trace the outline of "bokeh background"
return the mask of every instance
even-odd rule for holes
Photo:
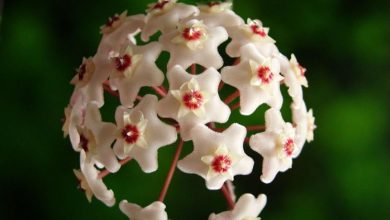
[[[315,133],[315,141],[306,145],[301,155],[294,162],[293,169],[278,175],[273,183],[267,186],[259,181],[261,159],[248,149],[249,154],[256,157],[255,171],[251,176],[237,177],[237,193],[251,192],[268,194],[268,202],[261,215],[263,219],[388,219],[390,215],[390,147],[389,143],[390,65],[390,2],[386,0],[356,1],[348,0],[241,1],[235,0],[235,11],[244,18],[260,18],[266,26],[271,28],[270,35],[277,40],[277,45],[284,54],[295,53],[301,63],[308,69],[307,76],[310,87],[304,91],[305,99],[309,108],[313,108],[318,128]],[[126,219],[116,206],[110,209],[95,199],[89,205],[83,193],[77,190],[77,182],[71,169],[78,168],[78,154],[72,151],[69,141],[62,138],[61,128],[64,108],[67,104],[73,88],[69,83],[83,56],[93,56],[100,39],[99,28],[109,16],[127,9],[130,14],[143,13],[149,0],[137,1],[123,0],[111,1],[5,0],[0,23],[1,131],[0,219]],[[206,219],[210,212],[220,212],[227,206],[220,191],[207,191],[202,178],[177,171],[166,199],[167,210],[171,219]],[[144,175],[134,161],[127,165],[117,174],[109,176],[104,181],[115,191],[118,201],[126,199],[144,206],[157,199],[174,150],[174,146],[160,149],[160,169],[156,173]],[[113,113],[113,108],[106,111]]]

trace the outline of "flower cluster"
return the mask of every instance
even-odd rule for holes
[[[279,172],[283,172],[292,167],[292,159],[299,155],[305,142],[313,141],[314,119],[312,110],[307,111],[302,92],[302,86],[307,87],[306,69],[300,65],[293,53],[289,59],[278,51],[274,39],[269,36],[269,28],[264,27],[260,20],[243,19],[233,12],[231,2],[216,2],[195,6],[179,3],[174,0],[159,0],[149,6],[145,14],[128,16],[126,12],[109,18],[106,24],[101,27],[102,38],[95,55],[84,59],[71,82],[75,88],[68,105],[65,109],[64,136],[69,136],[73,149],[80,153],[80,170],[73,170],[89,201],[94,196],[108,206],[113,206],[116,201],[114,192],[105,185],[102,178],[111,173],[115,173],[130,160],[134,159],[145,173],[155,172],[158,168],[158,149],[178,142],[171,167],[158,200],[143,208],[126,200],[120,202],[119,209],[131,219],[169,219],[163,202],[174,171],[176,167],[184,173],[197,174],[205,180],[205,186],[211,190],[222,190],[228,202],[230,210],[209,216],[210,220],[257,219],[266,202],[266,196],[262,194],[256,197],[251,194],[241,195],[236,203],[232,182],[236,175],[248,175],[252,173],[255,161],[245,153],[251,149],[263,157],[261,182],[271,183]],[[116,108],[115,122],[103,122],[100,111],[104,104],[104,92],[110,95],[118,97],[121,105]],[[284,102],[281,86],[286,86],[291,100],[292,122],[285,122],[281,112]],[[245,116],[250,116],[259,121],[254,125],[244,126],[232,120],[231,112],[236,110]],[[170,54],[166,73],[157,67],[156,61],[163,50]],[[228,41],[225,54],[237,61],[229,63],[220,54],[218,50],[221,44]],[[187,155],[179,155],[188,142],[193,144],[193,151]],[[265,124],[260,120],[262,113],[258,108],[263,105],[269,106],[265,113]],[[150,41],[151,37],[157,37],[159,41]],[[233,94],[227,95],[226,90],[233,90]]]

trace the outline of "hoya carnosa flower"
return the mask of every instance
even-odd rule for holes
[[[166,207],[165,204],[159,201],[156,201],[147,206],[148,207],[143,208],[136,204],[132,203],[128,203],[127,200],[122,200],[119,205],[121,211],[131,220],[168,220],[168,216],[165,210]]]
[[[75,85],[76,89],[79,89],[87,85],[91,79],[95,71],[95,65],[92,59],[93,58],[83,58],[82,64],[79,67],[76,71],[76,75],[74,77],[71,81],[71,84]]]
[[[85,101],[85,98],[83,94],[79,92],[72,94],[72,98],[69,104],[64,110],[65,116],[65,120],[62,129],[64,136],[65,137],[69,135],[69,138],[72,146],[75,151],[79,151],[79,147],[78,146],[80,141],[80,137],[79,133],[78,128],[83,126],[84,124],[85,118],[85,114],[87,105]]]
[[[157,86],[161,85],[164,79],[164,76],[162,72],[156,65],[156,61],[161,51],[161,46],[158,42],[153,42],[143,46],[134,46],[130,44],[122,48],[122,51],[111,56],[112,72],[110,76],[110,84],[113,89],[118,89],[120,98],[121,104],[127,107],[132,107],[140,88],[146,86]]]
[[[144,24],[144,15],[136,15],[127,17],[117,28],[110,33],[103,35],[98,48],[97,53],[93,56],[93,61],[95,65],[95,71],[91,80],[89,84],[89,101],[96,101],[100,107],[104,105],[103,92],[103,88],[102,84],[107,80],[109,76],[112,71],[112,62],[111,58],[113,53],[117,53],[124,45],[131,44],[133,45],[136,44],[135,39],[133,36],[140,31],[140,29]]]
[[[146,21],[145,25],[143,28],[141,35],[141,39],[144,41],[148,41],[150,36],[154,34],[159,30],[164,33],[171,29],[175,28],[178,22],[182,19],[199,13],[199,9],[193,6],[180,3],[176,3],[176,0],[158,0],[156,3],[150,4],[148,6]]]
[[[315,130],[317,126],[315,124],[315,117],[313,116],[313,112],[311,108],[307,113],[306,118],[307,116],[307,133],[306,138],[307,142],[310,142],[314,140],[314,130]]]
[[[303,99],[303,95],[302,86],[308,87],[307,79],[306,79],[305,75],[306,69],[299,64],[293,54],[292,53],[291,58],[289,61],[283,54],[279,54],[276,56],[279,61],[281,65],[281,72],[284,77],[284,82],[289,89],[288,90],[289,95],[291,96],[295,105],[299,104],[299,103],[304,101]]]
[[[75,87],[71,98],[71,102],[74,102],[81,97],[82,97],[84,104],[90,101],[94,101],[102,105],[103,103],[103,87],[99,78],[96,74],[97,70],[94,59],[95,58],[83,58],[82,63],[76,71],[76,75],[72,78],[71,82]]]
[[[231,126],[221,133],[216,132],[204,125],[198,125],[191,130],[191,138],[194,144],[194,151],[178,162],[178,168],[186,173],[190,173],[199,175],[205,179],[207,188],[213,190],[220,189],[226,180],[233,180],[234,175],[247,175],[252,172],[254,162],[250,157],[246,155],[243,148],[243,144],[246,133],[246,128],[238,124],[232,124]]]
[[[291,68],[295,75],[298,80],[299,83],[303,86],[308,87],[308,83],[306,77],[305,78],[306,69],[307,68],[305,68],[299,64],[294,54],[291,54],[291,58],[289,62],[290,62]]]
[[[99,171],[95,167],[94,163],[87,160],[86,155],[83,149],[80,153],[80,167],[81,171],[74,170],[74,172],[79,181],[80,186],[83,191],[85,191],[88,201],[91,202],[92,196],[94,196],[105,204],[110,207],[115,204],[115,200],[113,191],[108,189],[99,176]]]
[[[203,23],[203,21],[193,20],[192,20],[184,24],[180,23],[177,28],[180,34],[173,38],[171,42],[178,44],[182,44],[186,46],[190,49],[193,50],[202,49],[204,46],[205,41],[206,41],[208,36],[207,32],[206,27]]]
[[[278,50],[274,43],[276,42],[268,35],[269,29],[262,26],[261,21],[248,19],[247,24],[243,24],[238,26],[236,26],[229,28],[229,36],[233,40],[227,45],[226,50],[227,54],[232,57],[240,57],[240,48],[248,44],[252,44],[262,53],[268,56],[274,55],[278,53]]]
[[[246,193],[248,194],[243,194],[239,199],[235,205],[234,209],[229,211],[225,211],[218,214],[213,213],[209,216],[209,220],[260,220],[260,217],[258,217],[265,206],[266,204],[267,199],[265,195],[261,193],[256,199],[252,194]]]
[[[311,108],[308,112],[306,106],[303,100],[302,101],[295,103],[295,102],[291,105],[292,115],[292,120],[295,126],[296,132],[296,136],[295,141],[298,148],[298,154],[300,153],[306,141],[309,142],[313,140],[313,133],[316,127],[314,120],[313,114]]]
[[[298,148],[296,144],[295,128],[289,123],[284,122],[284,121],[279,110],[271,108],[265,112],[266,129],[265,132],[260,133],[250,136],[249,146],[263,157],[262,174],[260,178],[264,183],[268,183],[272,182],[278,172],[283,172],[292,167],[292,159],[298,155],[300,150]]]
[[[239,64],[234,66],[229,66],[222,69],[222,80],[226,83],[238,89],[240,93],[240,112],[244,115],[250,115],[261,105],[265,103],[274,108],[280,109],[282,105],[283,99],[280,89],[280,81],[284,78],[279,74],[280,70],[280,65],[277,59],[273,57],[266,57],[259,53],[251,43],[241,48],[242,54],[241,60]]]
[[[141,28],[145,25],[145,15],[139,14],[138,15],[134,15],[123,18],[116,28],[109,33],[103,35],[101,40],[97,51],[96,56],[100,62],[104,60],[109,61],[109,54],[113,51],[119,51],[122,46],[127,43],[130,43],[134,45],[137,43],[134,36],[139,33]]]
[[[173,67],[175,65],[180,65],[185,69],[195,63],[201,65],[206,68],[213,67],[217,69],[223,65],[223,60],[218,51],[218,46],[229,38],[226,31],[223,27],[206,27],[200,20],[192,19],[184,23],[180,23],[178,29],[165,33],[160,37],[159,42],[164,45],[164,49],[170,53],[170,58],[168,64],[168,69]]]
[[[222,26],[226,28],[229,27],[240,25],[244,23],[243,19],[231,10],[232,6],[232,2],[223,2],[218,1],[214,2],[210,2],[206,4],[201,4],[198,6],[200,10],[200,12],[198,16],[196,16],[196,19],[201,20],[209,27]]]
[[[96,53],[90,58],[84,58],[71,82],[75,88],[68,106],[65,110],[64,136],[69,136],[74,150],[81,152],[81,171],[74,171],[80,181],[80,187],[85,190],[88,200],[94,195],[111,207],[115,201],[112,191],[106,188],[101,178],[116,171],[131,159],[135,159],[145,174],[158,170],[158,150],[175,142],[180,132],[180,138],[168,173],[158,200],[145,208],[122,201],[119,208],[131,219],[168,219],[163,202],[172,179],[172,175],[177,167],[184,172],[198,175],[205,179],[205,185],[212,190],[221,189],[232,210],[210,215],[209,219],[244,220],[256,220],[265,203],[265,196],[261,195],[257,198],[249,194],[243,195],[235,205],[234,187],[232,182],[235,175],[248,175],[253,169],[254,161],[244,153],[243,144],[249,142],[250,147],[263,157],[261,181],[270,183],[279,172],[285,171],[291,167],[293,158],[299,155],[305,143],[313,140],[313,131],[316,127],[312,110],[307,111],[303,96],[303,87],[309,86],[305,74],[306,69],[300,65],[293,53],[290,59],[280,53],[273,39],[269,35],[269,28],[263,26],[261,20],[244,20],[232,11],[232,1],[214,1],[196,6],[180,3],[175,0],[157,0],[148,6],[147,13],[127,16],[126,12],[112,16],[101,28],[102,37]],[[259,107],[265,104],[271,108],[265,112],[266,126],[259,124],[243,126],[230,119],[231,112],[239,109],[241,115],[261,114]],[[118,97],[120,103],[115,112],[116,124],[102,121],[99,109],[104,106],[104,92],[109,93],[109,98]],[[290,104],[292,116],[291,123],[285,123],[279,109]],[[192,141],[193,151],[179,161],[185,141]],[[292,104],[283,99],[281,88],[284,84],[288,89],[288,94],[292,99]],[[227,96],[222,102],[218,92]],[[231,94],[226,94],[231,86],[235,88]],[[169,89],[164,86],[166,76]],[[247,131],[256,133],[247,137]],[[221,49],[226,51],[226,56],[220,53]],[[228,122],[225,126],[220,124]]]
[[[127,11],[125,11],[120,14],[121,15],[116,14],[113,16],[108,18],[107,23],[100,27],[102,35],[103,34],[108,34],[116,30],[125,20],[127,16]]]
[[[111,145],[115,139],[116,130],[116,126],[114,124],[106,122],[102,122],[101,116],[98,107],[96,103],[92,102],[87,105],[85,120],[85,126],[80,128],[79,129],[80,136],[80,140],[78,144],[80,150],[84,150],[86,154],[86,160],[90,163],[97,163],[102,165],[109,171],[113,173],[119,170],[120,166],[116,157],[113,150],[112,151]]]
[[[226,104],[222,102],[218,94],[218,88],[221,78],[220,74],[213,68],[206,69],[203,73],[196,75],[189,74],[180,66],[175,66],[166,74],[169,82],[169,93],[164,98],[159,101],[157,109],[159,116],[166,118],[170,118],[174,119],[179,123],[181,136],[183,140],[190,140],[190,131],[196,124],[205,124],[209,122],[216,122],[223,123],[227,121],[230,115],[230,109]]]
[[[113,148],[116,155],[121,159],[123,159],[129,156],[137,161],[143,171],[147,173],[156,171],[158,167],[157,156],[157,152],[159,148],[166,146],[176,141],[177,137],[177,133],[175,128],[162,122],[158,117],[156,112],[157,104],[157,97],[153,95],[147,95],[142,98],[140,103],[136,105],[136,107],[132,109],[127,109],[123,107],[118,107],[115,116],[118,128],[117,139]]]

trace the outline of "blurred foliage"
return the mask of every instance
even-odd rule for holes
[[[270,35],[276,40],[280,51],[287,55],[293,52],[308,69],[309,89],[305,89],[305,99],[309,108],[313,108],[318,128],[315,133],[315,142],[306,145],[302,153],[294,162],[294,168],[278,175],[273,184],[265,185],[259,181],[261,158],[251,150],[246,151],[257,160],[252,176],[237,176],[237,193],[265,193],[268,197],[268,202],[261,216],[265,219],[387,219],[390,214],[390,153],[389,146],[390,43],[390,5],[388,0],[356,1],[349,0],[245,1],[235,0],[235,10],[241,17],[260,18],[266,26],[271,27]],[[100,40],[99,28],[109,16],[127,9],[129,14],[143,13],[148,1],[119,0],[115,1],[49,1],[5,0],[0,30],[0,58],[2,90],[1,97],[2,123],[0,161],[2,169],[0,199],[0,219],[126,219],[117,208],[108,208],[96,200],[89,204],[82,192],[77,191],[75,178],[71,170],[78,167],[78,155],[73,152],[67,139],[63,139],[61,130],[63,114],[63,108],[67,105],[72,89],[69,82],[82,57],[93,55]],[[171,219],[206,219],[209,213],[225,210],[225,202],[220,191],[207,191],[200,177],[177,171],[166,199],[167,210]],[[106,183],[115,190],[118,200],[126,199],[144,206],[157,198],[174,151],[174,146],[159,150],[160,171],[147,175],[143,174],[136,163],[132,162],[115,175],[107,177]],[[113,109],[107,108],[107,112],[113,114]],[[192,150],[188,145],[186,152]]]

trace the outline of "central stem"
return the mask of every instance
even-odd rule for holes
[[[240,94],[238,90],[236,90],[236,91],[228,96],[224,101],[225,104],[227,105],[231,103],[233,101],[238,97],[240,96]]]
[[[233,200],[230,192],[228,187],[227,187],[226,183],[224,183],[221,189],[222,192],[225,198],[230,209],[233,209],[235,205],[234,201]]]
[[[178,160],[184,144],[183,140],[180,137],[179,143],[177,148],[173,159],[169,170],[159,197],[158,201],[163,202],[167,193],[168,189],[172,179],[173,175],[175,171]]]
[[[152,85],[153,90],[156,90],[154,91],[162,97],[165,97],[166,95],[166,91],[163,87],[153,86]]]
[[[196,73],[196,64],[192,64],[191,67],[191,74],[195,75]]]

